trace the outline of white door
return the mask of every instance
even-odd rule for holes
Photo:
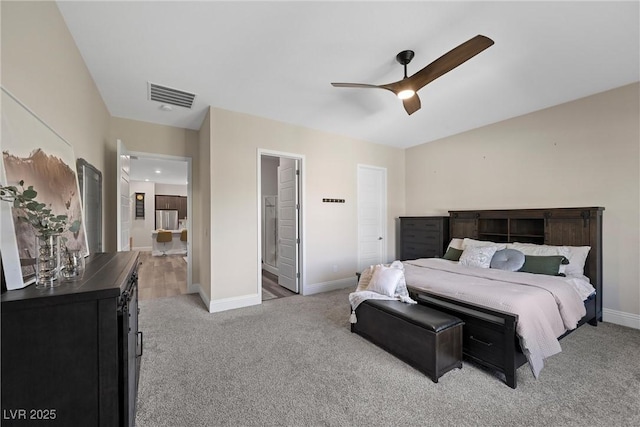
[[[277,275],[278,235],[277,230],[278,226],[277,221],[277,196],[263,196],[263,204],[262,215],[263,221],[262,226],[263,236],[263,253],[262,251],[263,268],[268,271],[276,275]]]
[[[277,260],[278,272],[278,284],[294,292],[299,293],[299,198],[298,194],[299,185],[298,181],[299,177],[298,160],[281,158],[278,170],[278,220],[278,256]]]
[[[130,251],[130,246],[131,206],[131,202],[129,186],[130,181],[129,177],[130,169],[130,156],[128,151],[122,141],[117,139],[117,176],[118,180],[117,191],[118,195],[117,210],[117,247],[118,251]]]
[[[358,165],[357,187],[358,207],[358,272],[369,266],[386,262],[386,215],[387,203],[386,198],[387,172],[385,168],[362,165]]]

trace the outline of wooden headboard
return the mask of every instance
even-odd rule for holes
[[[478,210],[450,211],[450,238],[469,238],[499,242],[514,242],[574,246],[591,246],[585,265],[584,272],[596,289],[596,317],[602,322],[602,223],[603,207],[585,207],[580,208],[519,209],[501,210]]]

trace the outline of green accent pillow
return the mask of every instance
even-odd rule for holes
[[[454,261],[459,261],[460,257],[463,252],[463,250],[458,249],[451,247],[449,247],[443,257],[443,259]]]
[[[567,259],[563,256],[559,255],[545,256],[539,256],[525,255],[525,260],[524,264],[519,271],[522,272],[526,272],[536,274],[543,274],[547,275],[558,276],[559,274],[560,265],[566,263]]]

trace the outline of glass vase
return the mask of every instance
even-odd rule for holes
[[[60,278],[66,282],[75,281],[81,279],[84,273],[85,267],[85,259],[79,250],[72,250],[66,249],[61,251]]]
[[[60,258],[60,236],[56,234],[51,235],[36,235],[36,288],[51,288],[60,285],[60,281],[58,281]]]

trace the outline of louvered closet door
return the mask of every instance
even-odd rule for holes
[[[278,284],[294,292],[299,293],[299,203],[298,160],[281,158],[278,170],[278,237],[279,241],[277,262],[278,266]]]

